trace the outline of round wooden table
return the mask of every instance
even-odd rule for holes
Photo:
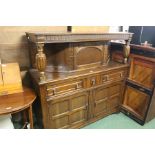
[[[19,112],[24,110],[28,110],[30,125],[31,130],[33,127],[33,120],[32,109],[32,105],[34,101],[36,98],[36,96],[33,90],[28,88],[24,88],[22,93],[17,93],[8,95],[0,96],[0,115],[11,114]]]

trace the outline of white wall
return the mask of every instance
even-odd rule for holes
[[[11,115],[3,115],[1,116],[0,117],[0,129],[14,129],[13,123],[11,121]]]

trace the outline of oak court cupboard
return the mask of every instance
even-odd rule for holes
[[[113,113],[120,112],[123,101],[125,85],[129,70],[128,58],[130,53],[130,43],[133,33],[64,33],[30,32],[25,32],[28,40],[30,53],[31,66],[30,73],[34,88],[37,93],[40,105],[40,112],[38,116],[43,124],[43,128],[80,128],[86,125]],[[122,63],[112,60],[112,46],[111,41],[115,41],[118,40],[124,41],[122,45]]]

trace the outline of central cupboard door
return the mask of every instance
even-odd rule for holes
[[[120,111],[119,110],[119,108],[122,101],[121,100],[121,91],[122,93],[121,87],[121,83],[116,83],[116,84],[109,86],[111,85],[104,87],[106,86],[102,87],[104,86],[98,88],[94,90],[93,94],[94,106],[94,117],[101,116],[105,116],[112,113]]]
[[[55,99],[49,102],[49,106],[50,122],[50,128],[70,128],[74,126],[79,126],[87,121],[88,113],[88,93],[86,92],[81,92],[83,93],[78,93],[71,96],[59,98],[60,99]]]

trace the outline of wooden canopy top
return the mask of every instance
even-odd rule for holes
[[[77,42],[94,41],[102,41],[119,40],[131,40],[133,33],[125,33],[121,32],[117,33],[73,33],[69,32],[67,33],[63,33],[43,32],[26,32],[26,35],[29,40],[30,41],[36,43],[55,43],[72,42]]]

